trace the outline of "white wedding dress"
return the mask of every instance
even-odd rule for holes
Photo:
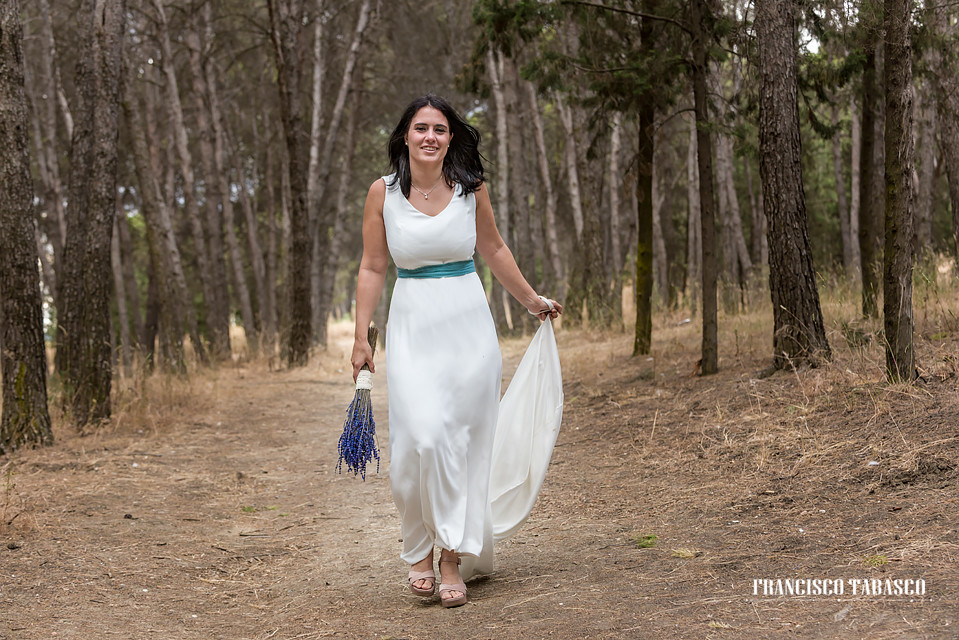
[[[482,282],[475,272],[451,277],[397,279],[393,292],[386,334],[387,379],[389,403],[391,491],[402,520],[403,560],[410,565],[428,556],[434,545],[461,553],[463,578],[493,570],[493,542],[512,534],[528,516],[543,480],[562,417],[562,385],[552,328],[548,320],[537,333],[501,404],[500,394],[502,362],[497,337]],[[471,260],[476,242],[475,195],[463,195],[459,184],[448,206],[433,217],[418,211],[403,195],[398,183],[392,186],[388,177],[383,213],[389,251],[397,268],[408,269]]]

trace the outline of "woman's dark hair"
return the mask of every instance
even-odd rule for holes
[[[390,137],[388,148],[391,172],[396,173],[391,186],[398,181],[405,197],[409,198],[411,187],[411,179],[409,151],[405,141],[405,137],[416,113],[422,108],[428,106],[436,109],[443,113],[449,124],[449,130],[452,136],[442,169],[446,184],[452,188],[457,184],[461,184],[463,196],[476,191],[485,180],[482,157],[479,151],[480,134],[475,128],[468,124],[444,98],[432,94],[428,94],[415,100],[408,105]]]

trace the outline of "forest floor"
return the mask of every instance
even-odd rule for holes
[[[959,324],[949,310],[959,304],[919,299],[917,349],[922,379],[913,385],[891,385],[883,381],[883,354],[871,325],[848,328],[841,318],[856,316],[853,302],[824,302],[833,359],[826,365],[757,377],[769,360],[771,314],[762,312],[721,317],[719,375],[692,376],[699,353],[698,325],[674,314],[658,318],[651,356],[632,358],[629,334],[559,329],[557,335],[563,365],[566,401],[563,425],[540,499],[524,528],[497,548],[497,573],[470,582],[470,604],[450,611],[408,592],[400,553],[399,522],[389,491],[385,384],[373,389],[383,464],[365,480],[335,473],[336,443],[353,389],[346,367],[351,328],[334,324],[330,348],[302,370],[271,370],[267,362],[238,363],[180,381],[154,377],[133,382],[118,394],[115,422],[85,437],[58,426],[55,445],[0,459],[0,639],[250,639],[347,638],[420,640],[470,638],[957,638],[959,630]],[[779,595],[777,585],[798,579],[842,581],[843,595]],[[925,594],[863,594],[861,579],[924,580]],[[504,377],[508,380],[529,339],[504,339]]]

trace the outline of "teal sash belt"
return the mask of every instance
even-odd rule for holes
[[[468,260],[427,266],[411,269],[398,268],[398,278],[443,278],[461,276],[476,272],[473,259]]]

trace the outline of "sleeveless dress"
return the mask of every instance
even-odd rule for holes
[[[510,443],[509,429],[500,430],[509,440],[494,444],[499,411],[502,363],[495,327],[481,280],[475,272],[451,277],[397,279],[392,295],[386,337],[391,492],[402,519],[403,560],[411,565],[428,556],[434,545],[459,552],[462,558],[461,572],[464,578],[493,570],[494,519],[491,507],[491,472],[494,449],[518,449]],[[417,210],[402,193],[398,182],[390,187],[392,176],[387,176],[383,216],[389,252],[397,267],[405,270],[472,259],[476,242],[476,195],[463,195],[459,184],[447,208],[432,217]],[[514,531],[530,511],[542,480],[541,476],[517,498],[515,489],[501,500],[513,514],[504,527]],[[511,487],[528,480],[516,480],[515,459],[501,455],[511,471],[496,474]],[[539,455],[543,476],[559,426],[558,418],[550,428],[545,463]],[[530,440],[531,429],[525,429],[519,450]],[[508,494],[510,489],[500,490],[496,495]]]

